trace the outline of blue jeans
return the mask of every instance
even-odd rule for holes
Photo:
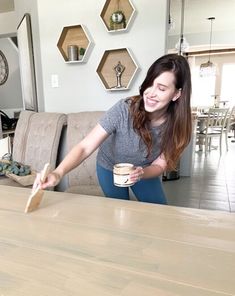
[[[148,179],[143,179],[131,186],[133,192],[138,200],[144,202],[162,204],[167,204],[167,202],[162,186],[161,182],[159,177]],[[106,169],[97,164],[97,176],[101,187],[106,197],[129,200],[129,187],[118,187],[114,185],[113,178],[113,172]]]

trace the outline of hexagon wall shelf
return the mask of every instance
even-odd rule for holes
[[[120,48],[118,49],[106,50],[103,55],[96,71],[100,79],[106,90],[113,91],[128,90],[139,68],[128,48]],[[124,68],[119,81],[118,80],[115,69],[119,62]]]
[[[73,26],[68,26],[64,27],[61,33],[60,37],[58,41],[57,46],[63,57],[65,62],[70,63],[83,63],[87,61],[88,57],[91,47],[91,43],[92,43],[83,25],[71,25]],[[72,45],[78,50],[78,58],[74,60],[69,60],[69,58],[68,47]],[[79,52],[81,48],[85,49],[85,52],[83,56],[79,55]]]
[[[129,0],[106,0],[100,16],[108,32],[114,32],[127,31],[133,21],[136,11],[131,1]],[[117,22],[113,22],[112,20],[112,16],[115,12],[119,12],[123,13],[125,17],[124,21],[119,23]],[[114,19],[115,21],[115,16]]]

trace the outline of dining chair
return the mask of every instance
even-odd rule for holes
[[[229,134],[233,129],[234,135],[234,139],[235,137],[235,106],[233,106],[229,111],[227,116],[227,120],[225,129],[226,141],[226,146],[228,152],[228,140]]]
[[[227,116],[229,109],[230,108],[210,108],[208,112],[207,116],[205,119],[205,127],[204,129],[197,132],[197,137],[200,143],[204,143],[205,147],[205,154],[207,154],[209,147],[209,152],[211,149],[211,144],[212,138],[219,138],[220,156],[222,153],[222,141],[223,135],[226,135],[225,129],[226,131]],[[227,143],[226,141],[226,145],[227,147]]]

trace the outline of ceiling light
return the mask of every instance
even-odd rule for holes
[[[210,33],[210,38],[209,45],[210,43],[209,52],[209,58],[207,62],[200,65],[200,76],[203,77],[208,76],[212,76],[216,75],[216,67],[210,60],[211,51],[212,35],[212,26],[213,22],[215,19],[215,17],[210,17],[206,19],[209,20],[210,20],[211,24]]]
[[[182,55],[182,53],[186,51],[189,47],[189,43],[187,42],[185,37],[184,36],[183,32],[184,28],[184,6],[185,0],[182,0],[181,5],[182,3],[181,10],[181,27],[180,36],[179,40],[175,46],[175,47],[178,51],[178,54],[181,55]]]

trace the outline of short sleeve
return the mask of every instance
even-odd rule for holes
[[[122,121],[129,116],[128,115],[128,104],[126,103],[126,99],[123,99],[119,101],[107,111],[104,115],[100,120],[99,123],[104,129],[108,134],[112,134],[114,132],[119,128]]]

